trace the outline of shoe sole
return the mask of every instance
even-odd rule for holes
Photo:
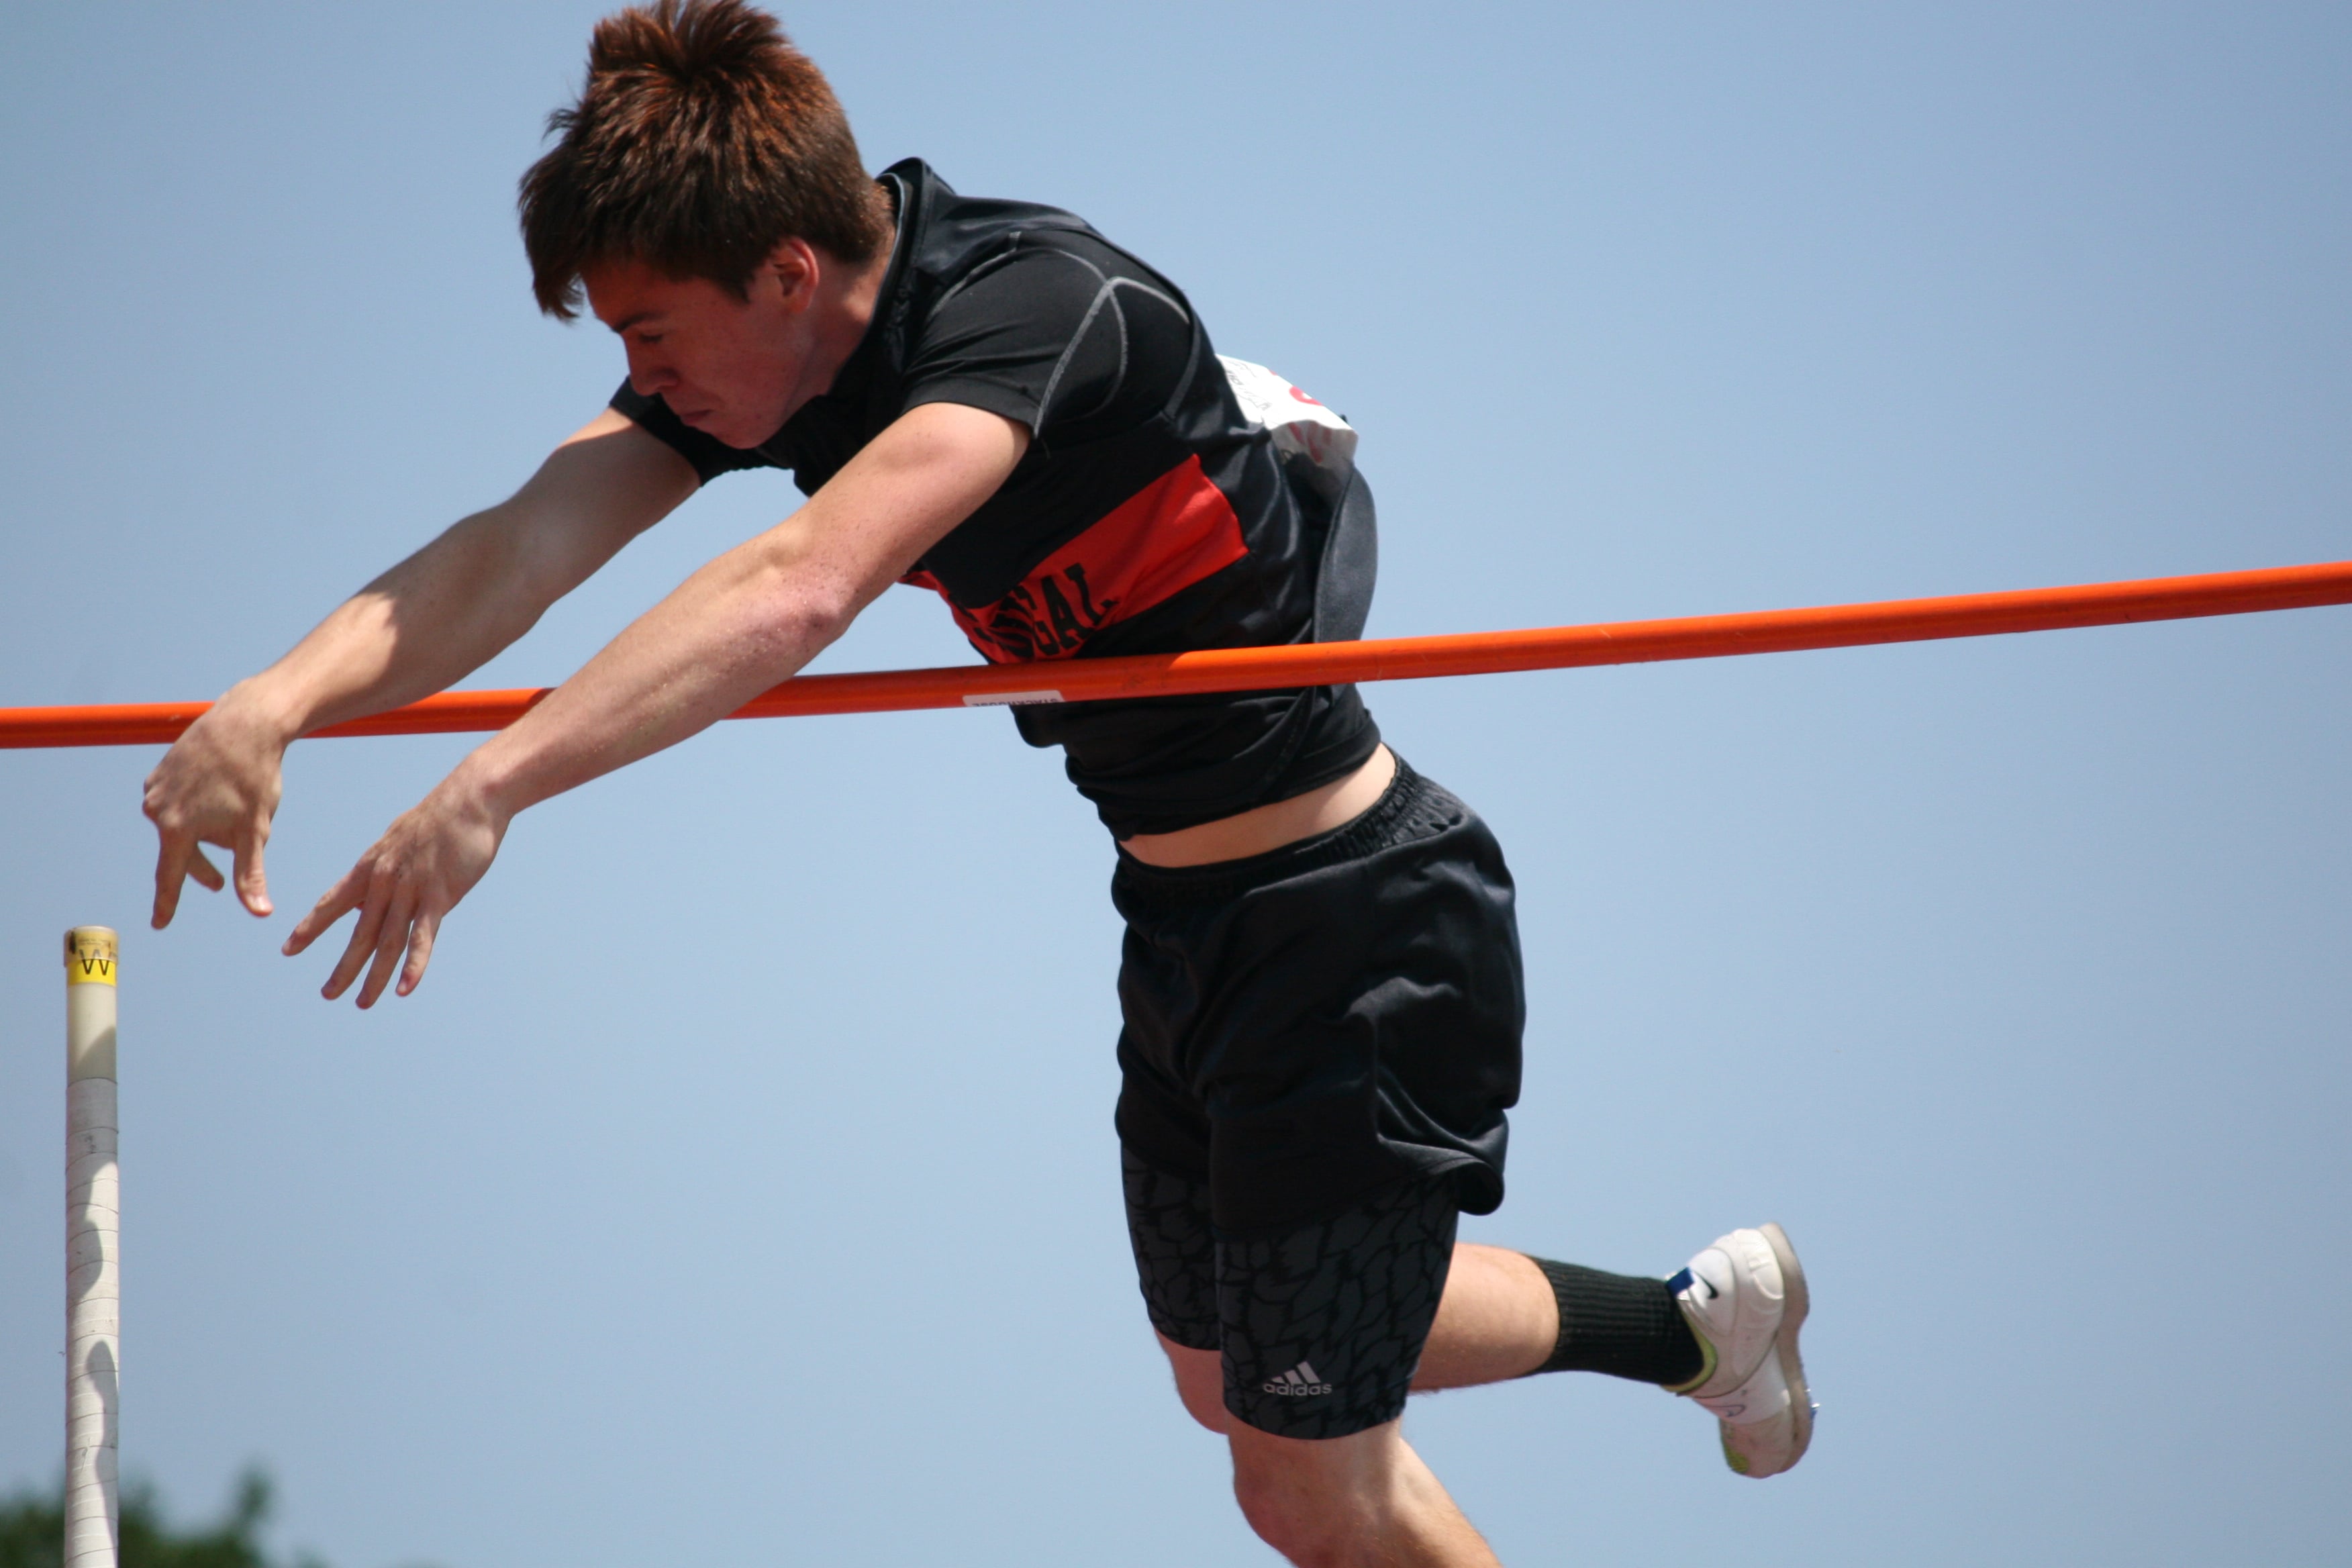
[[[1768,1222],[1758,1228],[1771,1248],[1782,1278],[1785,1302],[1782,1324],[1775,1342],[1775,1352],[1790,1394],[1794,1416],[1794,1453],[1780,1473],[1795,1467],[1808,1450],[1813,1429],[1814,1407],[1802,1369],[1798,1342],[1799,1331],[1810,1310],[1810,1297],[1802,1268],[1784,1231],[1775,1223]]]

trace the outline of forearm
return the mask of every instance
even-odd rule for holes
[[[686,739],[736,710],[747,700],[795,673],[840,635],[858,608],[848,592],[785,560],[764,540],[740,547],[703,567],[517,722],[486,742],[459,767],[456,781],[488,799],[502,818]]]
[[[707,564],[527,715],[468,756],[451,783],[505,820],[531,805],[684,740],[799,670],[841,634],[859,612],[1000,485],[1027,447],[1027,429],[996,415],[942,404],[921,406],[895,422],[792,518]]]
[[[257,711],[287,739],[347,719],[398,706],[444,689],[478,668],[530,629],[546,606],[512,593],[513,548],[500,537],[506,521],[496,508],[462,521],[339,606],[285,656],[234,689],[230,696]]]
[[[278,731],[281,742],[325,725],[415,700],[463,679],[527,632],[551,605],[693,491],[696,478],[682,458],[610,410],[560,446],[513,498],[461,521],[338,608],[279,661],[231,692],[236,706]]]

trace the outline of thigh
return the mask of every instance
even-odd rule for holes
[[[1396,1184],[1332,1216],[1217,1244],[1215,1268],[1224,1407],[1238,1423],[1278,1437],[1323,1439],[1349,1436],[1391,1422],[1401,1415],[1450,1269],[1459,1211],[1451,1184],[1419,1180]]]

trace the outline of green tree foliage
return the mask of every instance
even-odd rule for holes
[[[271,1484],[260,1470],[247,1470],[236,1482],[227,1510],[216,1523],[194,1530],[174,1531],[165,1523],[152,1487],[126,1483],[121,1496],[121,1568],[278,1568],[256,1538],[271,1507]],[[63,1551],[62,1497],[25,1492],[0,1503],[0,1568],[61,1568]],[[326,1568],[318,1560],[304,1556],[287,1568]]]

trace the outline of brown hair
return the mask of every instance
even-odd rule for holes
[[[890,236],[887,201],[865,170],[845,114],[817,66],[791,45],[773,18],[740,0],[662,0],[605,17],[592,35],[587,79],[576,104],[551,114],[548,130],[561,139],[522,178],[518,206],[537,300],[543,311],[566,321],[577,313],[582,270],[606,262],[634,259],[676,278],[705,278],[744,296],[759,267],[782,240],[796,236],[849,263],[867,262]]]

